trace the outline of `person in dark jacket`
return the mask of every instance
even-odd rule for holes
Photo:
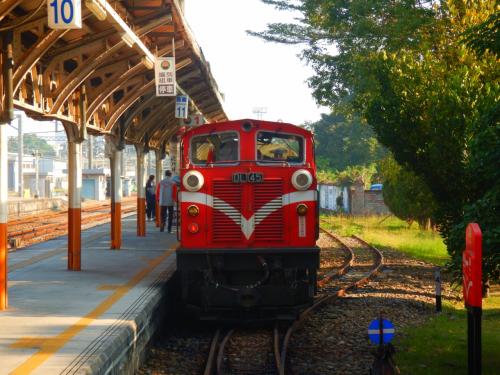
[[[145,187],[146,197],[146,213],[148,221],[154,220],[155,218],[156,204],[156,194],[155,183],[154,181],[155,177],[154,175],[150,175]]]

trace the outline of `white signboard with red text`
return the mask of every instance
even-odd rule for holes
[[[176,82],[175,61],[175,57],[157,57],[155,64],[155,76],[156,92],[156,96],[176,96]]]

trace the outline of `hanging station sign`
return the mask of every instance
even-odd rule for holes
[[[175,57],[158,57],[155,62],[155,76],[156,92],[156,96],[176,96],[176,82],[175,61]]]

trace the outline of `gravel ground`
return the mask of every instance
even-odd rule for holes
[[[421,261],[411,259],[399,253],[386,249],[382,249],[384,256],[384,267],[382,272],[370,283],[352,292],[346,297],[334,300],[309,316],[303,326],[293,334],[287,356],[289,373],[295,375],[340,374],[367,374],[372,363],[374,346],[367,340],[367,329],[370,322],[381,314],[393,322],[396,328],[396,336],[401,328],[420,324],[434,314],[434,266]],[[162,339],[149,349],[149,361],[136,373],[140,375],[202,374],[211,339],[215,328],[176,323]],[[247,362],[247,357],[266,355],[262,348],[271,345],[267,334],[257,335],[248,342],[244,333],[234,336],[230,341],[230,346],[226,356],[226,364],[236,365],[242,373],[262,374],[262,370],[241,367],[238,363]],[[337,242],[322,234],[318,242],[322,250],[320,275],[340,266],[346,257],[345,252]],[[449,283],[443,281],[443,298],[454,299],[460,297],[458,291],[452,291]],[[239,340],[247,340],[248,350],[233,353],[230,348],[233,344],[240,347]],[[371,256],[363,255],[356,260],[367,270],[372,262]],[[353,247],[355,252],[359,242],[349,238],[342,238],[348,245]],[[269,363],[272,358],[261,358],[257,363]],[[253,355],[252,346],[256,346],[255,353],[263,353]]]
[[[346,297],[335,300],[310,316],[302,328],[294,333],[289,349],[289,368],[292,374],[298,375],[333,374],[368,374],[374,357],[372,353],[374,346],[368,342],[367,331],[369,323],[381,314],[394,323],[396,330],[413,325],[419,325],[434,313],[434,266],[421,261],[408,258],[399,253],[385,249],[379,249],[383,251],[385,265],[381,274],[368,284],[352,292]],[[459,299],[459,293],[452,290],[448,282],[443,282],[443,298]],[[355,250],[359,243],[349,238],[344,238],[345,242]]]

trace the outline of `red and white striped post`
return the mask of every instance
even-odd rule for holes
[[[82,151],[81,143],[76,141],[70,140],[68,143],[68,185],[69,183],[68,195],[68,270],[77,271],[81,271],[81,199],[82,177],[82,169],[81,165]]]
[[[145,174],[144,167],[144,150],[143,146],[136,145],[137,160],[136,180],[137,192],[137,236],[142,237],[146,235],[146,231],[145,208],[146,204],[145,199],[145,182],[144,178]]]
[[[0,311],[5,310],[8,305],[8,265],[7,232],[8,210],[7,199],[8,201],[8,176],[7,131],[7,124],[0,124]]]
[[[120,249],[122,237],[121,208],[122,194],[121,167],[122,151],[113,146],[112,155],[110,159],[111,163],[111,249]]]
[[[165,153],[161,150],[156,150],[155,154],[156,158],[155,161],[156,167],[155,171],[156,177],[156,184],[160,183],[162,179],[162,161],[165,156]],[[161,219],[159,201],[158,197],[156,197],[156,205],[155,209],[156,217],[156,227],[160,227],[161,221]]]

